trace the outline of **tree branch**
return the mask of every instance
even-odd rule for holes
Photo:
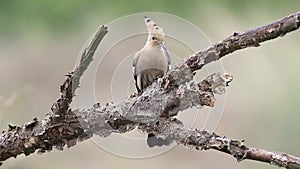
[[[79,83],[80,79],[84,72],[88,67],[91,62],[92,62],[94,54],[100,42],[107,33],[108,32],[107,27],[101,25],[99,29],[96,32],[88,46],[86,47],[81,55],[81,59],[79,64],[75,69],[74,71],[67,74],[67,78],[64,83],[60,86],[60,96],[54,104],[52,105],[51,110],[53,118],[53,122],[55,122],[58,120],[64,120],[64,116],[67,111],[69,108],[70,103],[71,103],[76,90],[79,86]]]
[[[107,32],[107,28],[103,26],[99,28],[94,37],[88,46],[84,51],[79,65],[75,70],[67,75],[67,78],[60,89],[60,98],[55,102],[51,108],[51,113],[47,114],[45,118],[41,120],[35,118],[30,122],[19,126],[9,125],[8,131],[3,131],[0,137],[0,161],[4,161],[11,157],[15,157],[21,154],[29,155],[37,150],[40,154],[46,151],[51,151],[53,146],[62,151],[64,146],[70,147],[76,145],[77,141],[82,141],[90,138],[95,134],[104,137],[108,137],[112,132],[121,133],[128,132],[137,126],[141,131],[154,134],[187,146],[191,146],[201,150],[214,149],[231,155],[239,161],[248,159],[265,162],[278,166],[288,168],[300,168],[300,158],[283,153],[278,153],[251,147],[244,145],[242,141],[228,139],[224,137],[208,131],[189,128],[184,126],[180,121],[173,118],[178,112],[186,109],[192,107],[214,106],[215,99],[214,94],[223,94],[227,85],[232,81],[232,75],[221,73],[212,74],[199,83],[190,83],[194,76],[193,72],[200,69],[207,64],[237,50],[249,47],[258,46],[262,42],[282,36],[299,28],[300,22],[300,11],[265,26],[241,33],[235,33],[222,41],[214,44],[209,47],[190,56],[170,70],[167,75],[160,79],[147,89],[140,96],[134,95],[130,98],[121,102],[108,104],[104,105],[96,104],[90,109],[75,110],[70,110],[69,105],[72,101],[75,91],[78,87],[80,78],[90,63],[93,59],[94,52],[102,39]]]
[[[282,37],[288,33],[298,29],[300,25],[300,11],[290,15],[271,23],[258,28],[253,29],[243,32],[238,33],[236,32],[231,35],[220,42],[214,44],[204,50],[197,52],[185,59],[185,63],[193,70],[198,70],[202,68],[206,64],[219,59],[227,55],[228,54],[238,50],[250,47],[259,47],[260,43],[280,37]]]

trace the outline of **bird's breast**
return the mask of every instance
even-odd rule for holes
[[[157,69],[163,71],[164,73],[167,71],[168,67],[168,63],[167,58],[163,50],[161,49],[150,49],[148,50],[143,50],[140,54],[140,56],[136,66],[136,69],[137,73],[138,73],[144,70],[151,69]]]

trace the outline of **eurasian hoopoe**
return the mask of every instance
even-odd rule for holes
[[[162,77],[169,70],[170,62],[170,58],[165,47],[164,43],[165,35],[162,28],[161,28],[155,23],[147,17],[145,15],[144,19],[148,30],[148,38],[146,43],[142,49],[135,54],[133,61],[133,68],[135,83],[137,90],[139,94],[141,93],[157,79]],[[157,137],[152,134],[148,134],[147,143],[150,147],[157,145],[159,146],[171,144],[167,141]]]
[[[140,93],[149,86],[153,83],[153,81],[161,77],[168,71],[170,64],[170,59],[166,49],[164,43],[165,36],[162,28],[161,28],[147,17],[145,15],[145,21],[148,31],[148,38],[146,43],[142,49],[135,54],[133,61],[133,68],[135,83],[138,92]]]

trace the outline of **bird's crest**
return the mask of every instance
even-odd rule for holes
[[[156,41],[160,42],[164,41],[165,37],[165,35],[162,28],[157,25],[156,23],[146,16],[144,16],[145,23],[147,27],[149,35],[148,36],[148,41]]]

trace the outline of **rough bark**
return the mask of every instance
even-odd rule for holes
[[[77,68],[72,72],[68,74],[66,80],[60,88],[60,96],[56,102],[51,106],[51,112],[47,114],[45,118],[41,120],[34,118],[31,122],[18,126],[10,124],[8,131],[3,131],[0,137],[0,160],[2,162],[11,157],[16,157],[21,154],[28,155],[37,151],[41,154],[47,151],[51,151],[54,147],[62,151],[65,146],[70,147],[76,145],[77,141],[82,141],[90,138],[94,135],[98,135],[104,137],[108,137],[112,132],[122,133],[127,132],[133,129],[137,126],[141,131],[148,133],[152,133],[186,146],[191,146],[203,150],[214,149],[231,155],[239,161],[247,159],[265,162],[281,167],[290,168],[300,168],[300,158],[280,152],[274,152],[248,146],[243,143],[245,141],[233,140],[205,130],[200,130],[186,127],[178,120],[172,117],[181,111],[193,107],[214,106],[215,99],[214,94],[224,94],[225,89],[232,80],[232,76],[225,73],[220,73],[212,74],[199,83],[195,83],[191,82],[195,71],[200,69],[207,64],[237,50],[249,47],[258,47],[262,42],[282,36],[299,28],[300,22],[300,11],[291,15],[278,20],[270,24],[241,33],[235,33],[221,41],[212,45],[206,49],[191,55],[184,60],[169,71],[167,75],[160,79],[148,88],[140,95],[132,95],[129,99],[116,103],[109,103],[102,105],[98,103],[88,109],[84,109],[72,110],[69,106],[73,99],[74,94],[79,85],[80,78],[92,60],[95,51],[107,31],[106,26],[101,26],[94,36],[89,45],[83,52],[81,61]]]

